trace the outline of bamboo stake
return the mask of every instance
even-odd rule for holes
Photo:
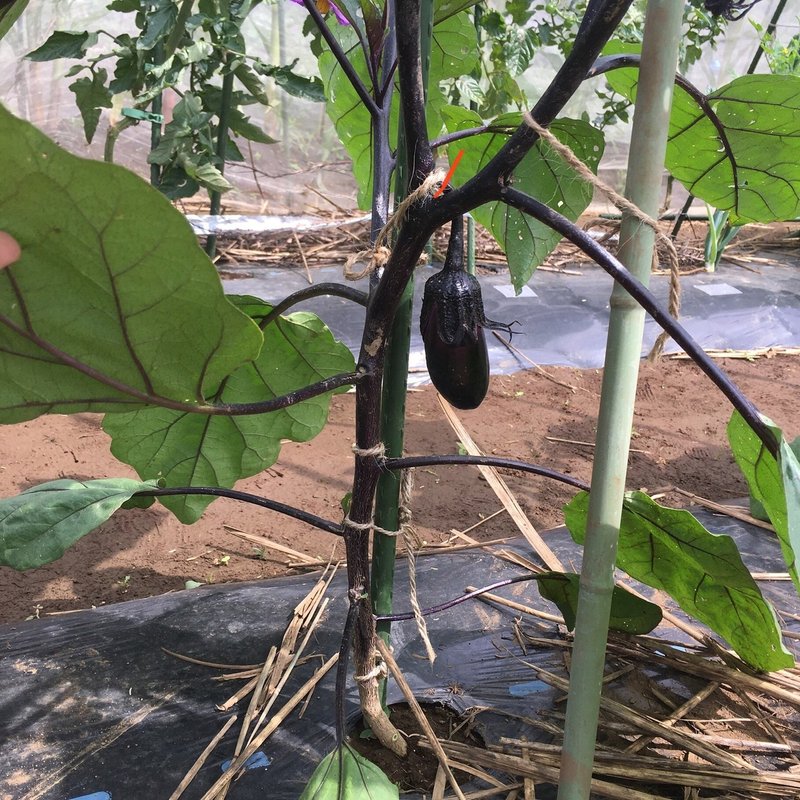
[[[614,581],[614,574],[644,324],[644,310],[616,283],[612,292],[606,361],[604,370],[582,572],[576,620],[575,638],[564,739],[564,754],[559,781],[558,800],[589,800],[608,625]],[[657,216],[672,93],[680,38],[682,5],[671,0],[649,0],[647,11],[625,196],[651,217]],[[652,259],[654,232],[626,213],[621,227],[619,259],[647,286]]]

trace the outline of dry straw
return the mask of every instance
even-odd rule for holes
[[[344,267],[344,278],[355,281],[367,276],[387,263],[391,254],[391,250],[388,246],[393,232],[399,229],[403,223],[410,207],[422,199],[434,193],[445,177],[445,172],[441,170],[436,170],[425,178],[423,182],[398,205],[394,213],[381,230],[372,247],[367,250],[360,251],[347,258]],[[354,264],[366,262],[366,266],[362,270],[358,271],[353,270]]]

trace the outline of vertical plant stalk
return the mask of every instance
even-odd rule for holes
[[[223,80],[222,87],[221,106],[219,111],[216,150],[216,154],[220,161],[219,166],[220,173],[224,173],[228,134],[228,125],[231,106],[234,82],[234,72],[226,71]],[[210,212],[211,216],[219,215],[221,207],[221,191],[212,191],[210,195]],[[207,237],[206,251],[210,259],[214,259],[216,252],[217,235],[213,232]],[[229,57],[226,57],[226,67],[229,67]]]
[[[160,123],[151,123],[151,142],[150,147],[151,153],[157,148],[161,140],[162,131]],[[152,52],[154,63],[159,65],[163,63],[165,59],[164,45],[160,42],[153,48]],[[156,187],[160,184],[161,171],[160,165],[153,163],[150,168],[150,182],[152,186]],[[151,110],[155,114],[161,115],[163,108],[163,94],[160,93],[154,97],[151,106]]]
[[[392,328],[387,349],[382,395],[381,437],[388,457],[399,457],[403,454],[406,399],[414,290],[413,272],[402,294]],[[374,614],[379,615],[391,614],[393,593],[396,539],[376,532],[373,541],[371,596]],[[381,477],[377,486],[375,517],[377,526],[387,530],[397,530],[399,526],[399,502],[400,474],[386,471]],[[420,47],[422,55],[423,86],[427,86],[433,21],[433,0],[421,0],[420,15]],[[406,160],[407,138],[405,127],[401,119],[398,140],[398,160],[395,183],[395,207],[406,197],[410,177]],[[387,619],[377,623],[377,633],[388,645],[391,623]],[[385,703],[385,681],[381,681],[381,700]]]
[[[585,800],[589,798],[617,547],[624,493],[645,316],[643,308],[616,284],[611,295],[611,311],[592,478],[586,541],[584,549],[559,788],[558,800]],[[626,184],[626,196],[650,216],[657,215],[682,17],[682,4],[669,0],[648,0],[642,56]],[[625,214],[620,235],[620,260],[643,282],[648,283],[655,232]]]

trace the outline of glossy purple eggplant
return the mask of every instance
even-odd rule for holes
[[[484,313],[481,290],[478,280],[465,271],[463,252],[463,221],[461,217],[453,221],[444,268],[425,283],[420,326],[425,349],[428,371],[435,387],[450,404],[460,409],[473,409],[478,407],[486,396],[489,384],[489,361],[484,329],[501,329],[511,333],[511,326],[487,320]]]

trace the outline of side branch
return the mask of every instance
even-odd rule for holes
[[[241,501],[274,511],[299,520],[319,529],[338,536],[342,536],[342,526],[338,524],[289,505],[263,497],[235,490],[216,487],[180,487],[178,488],[157,488],[136,492],[134,496],[153,497],[196,495],[222,497]]]
[[[736,186],[739,183],[737,161],[732,150],[728,134],[722,122],[710,103],[707,96],[700,91],[696,86],[677,73],[674,80],[675,85],[685,91],[697,104],[714,127],[727,159],[731,165],[733,173],[733,182]],[[588,73],[587,78],[595,77],[612,70],[627,67],[634,67],[639,68],[641,60],[640,54],[621,54],[602,57],[598,59]]]
[[[491,456],[457,455],[429,455],[392,458],[388,458],[380,462],[382,468],[392,471],[419,467],[438,466],[465,465],[488,466],[498,468],[504,468],[537,475],[555,480],[585,491],[589,491],[591,486],[583,481],[555,470],[528,462]]]
[[[456,598],[428,608],[421,609],[421,615],[426,616],[447,610],[473,598],[502,587],[532,580],[538,580],[541,576],[532,572],[524,575],[509,579],[505,579],[464,594]],[[376,616],[376,620],[393,622],[410,620],[415,618],[415,612],[404,612],[395,614]]]
[[[778,448],[774,435],[763,421],[757,409],[735,384],[691,336],[659,303],[653,294],[643,285],[615,258],[579,227],[544,204],[525,194],[510,187],[501,189],[500,199],[509,205],[539,220],[560,233],[579,248],[609,273],[682,348],[730,401],[739,412],[770,453],[777,458]]]
[[[208,405],[202,406],[189,406],[184,410],[213,415],[240,416],[267,413],[285,408],[345,386],[358,384],[365,376],[365,372],[357,371],[353,373],[344,373],[322,380],[281,396],[265,401],[249,403]]]
[[[368,303],[368,297],[367,293],[346,285],[331,282],[316,284],[292,293],[274,307],[259,323],[259,327],[263,330],[280,315],[293,306],[309,299],[320,296],[336,296],[344,298],[365,307]]]
[[[304,5],[313,19],[334,56],[361,100],[370,113],[374,118],[378,113],[378,107],[370,93],[350,62],[332,32],[331,32],[313,0],[303,0]],[[369,57],[366,61],[369,65]]]
[[[541,125],[546,126],[551,123],[584,80],[606,43],[613,34],[630,6],[633,0],[593,0],[588,6],[573,47],[556,75],[531,111],[532,117]],[[452,214],[465,213],[486,201],[486,194],[508,178],[538,139],[538,135],[523,123],[513,134],[494,157],[475,177],[450,194],[447,205]]]

